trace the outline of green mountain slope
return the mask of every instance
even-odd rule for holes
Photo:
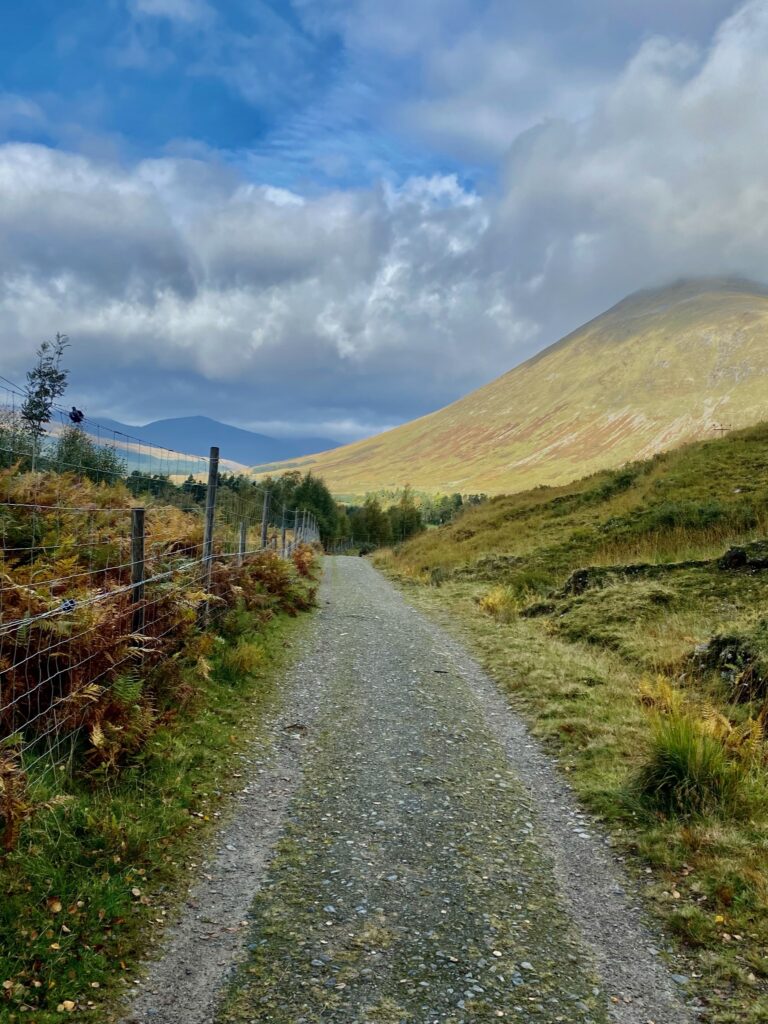
[[[417,490],[506,493],[541,485],[557,485],[600,469],[614,467],[696,439],[714,435],[715,426],[745,427],[765,417],[768,400],[768,290],[749,281],[715,280],[680,282],[667,288],[637,293],[516,368],[444,409],[369,439],[289,464],[320,473],[337,494],[359,494],[409,483]]]

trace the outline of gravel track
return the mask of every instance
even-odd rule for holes
[[[179,919],[169,932],[158,959],[147,965],[146,975],[137,986],[121,1024],[211,1024],[222,989],[238,962],[245,958],[251,905],[263,878],[266,865],[283,828],[289,803],[301,780],[305,729],[314,721],[323,698],[324,682],[333,660],[322,657],[316,641],[323,632],[323,610],[297,639],[297,658],[284,683],[280,710],[249,754],[243,755],[240,770],[245,783],[197,882],[189,892]]]
[[[286,705],[272,731],[277,740],[271,761],[258,766],[226,833],[201,885],[126,1020],[162,1024],[245,1022],[371,1024],[465,1024],[495,1020],[579,1024],[681,1024],[690,1018],[604,838],[590,825],[550,762],[484,673],[459,644],[413,608],[363,559],[335,558],[327,560],[320,610],[286,689]],[[220,989],[246,946],[246,956],[223,997]],[[249,933],[239,927],[254,896]]]

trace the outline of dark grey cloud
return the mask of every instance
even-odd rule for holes
[[[158,288],[169,287],[180,295],[192,295],[193,281],[188,256],[166,206],[154,191],[143,186],[135,176],[108,166],[100,166],[82,156],[63,155],[47,148],[21,145],[4,147],[0,164],[0,272],[5,280],[22,278],[42,283],[69,277],[101,299],[132,295],[137,300],[149,301]]]

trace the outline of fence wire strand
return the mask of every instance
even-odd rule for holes
[[[172,451],[87,420],[73,427],[66,410],[58,409],[43,436],[32,439],[19,414],[24,392],[0,377],[0,531],[0,743],[20,752],[28,769],[42,763],[55,765],[68,758],[94,704],[122,679],[173,650],[174,635],[217,600],[218,577],[267,549],[286,559],[299,544],[320,541],[316,522],[308,511],[274,504],[264,486],[249,480],[247,495],[219,486],[207,558],[205,504],[211,466],[209,458]],[[136,522],[143,521],[143,560],[135,562]],[[144,508],[142,520],[135,519],[136,508]]]

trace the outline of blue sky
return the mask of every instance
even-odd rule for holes
[[[132,420],[199,412],[279,433],[310,431],[350,439],[425,413],[496,376],[627,293],[680,276],[733,273],[760,277],[764,260],[768,0],[622,0],[552,0],[548,3],[501,0],[100,0],[27,0],[0,13],[0,323],[3,327],[0,372],[20,376],[38,342],[59,328],[72,336],[73,388],[90,412]]]
[[[469,147],[397,116],[408,105],[435,103],[453,88],[449,76],[474,77],[460,68],[463,47],[469,63],[480,57],[491,33],[510,43],[522,40],[552,66],[520,80],[503,102],[524,117],[553,99],[553,76],[574,77],[577,91],[621,67],[638,43],[656,32],[672,29],[692,39],[705,40],[732,3],[703,0],[673,5],[592,3],[587,0],[555,0],[551,3],[431,2],[415,3],[369,4],[306,0],[274,2],[187,0],[30,0],[4,9],[0,45],[3,89],[33,104],[40,114],[9,120],[3,137],[128,158],[210,149],[265,181],[303,189],[366,184],[382,176],[395,180],[415,174],[456,173],[468,180],[495,174],[496,140]]]
[[[395,102],[417,88],[418,70],[413,61],[380,56],[377,61],[364,60],[347,45],[333,18],[311,16],[310,6],[232,1],[215,5],[195,0],[60,3],[55,0],[31,0],[4,13],[0,50],[4,89],[37,107],[33,116],[18,115],[6,125],[5,138],[119,156],[123,159],[211,151],[260,180],[301,189],[363,185],[383,175],[392,178],[444,170],[472,171],[445,155],[435,154],[415,137],[401,137],[387,117]]]

